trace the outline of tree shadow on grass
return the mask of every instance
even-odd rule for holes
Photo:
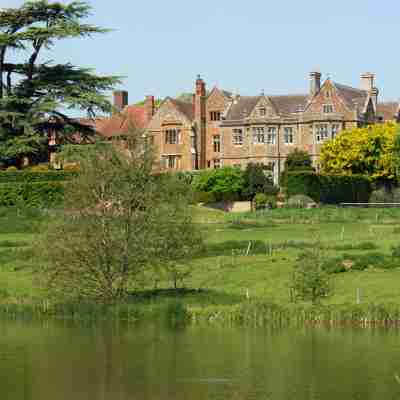
[[[196,289],[182,288],[174,289],[158,289],[143,291],[139,291],[130,293],[129,298],[131,302],[144,304],[152,302],[161,302],[175,301],[177,300],[185,302],[187,304],[202,306],[221,305],[230,305],[237,304],[243,301],[243,296],[206,289]]]

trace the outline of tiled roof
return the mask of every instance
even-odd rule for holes
[[[305,110],[308,99],[308,95],[283,95],[281,96],[265,96],[270,99],[275,108],[279,114],[289,114]],[[228,120],[240,120],[246,118],[250,115],[254,108],[263,96],[242,96],[235,100],[230,108],[226,118]]]
[[[191,121],[193,121],[194,117],[194,108],[193,103],[186,102],[179,100],[170,98],[171,101],[181,113],[182,113]]]
[[[227,120],[240,120],[248,117],[255,107],[262,96],[241,96],[234,101],[230,108],[226,117]]]
[[[334,82],[334,85],[338,91],[341,97],[345,102],[347,106],[351,109],[355,109],[357,107],[360,111],[364,108],[366,101],[368,97],[368,92],[363,90],[340,84]]]
[[[281,96],[268,96],[277,109],[278,113],[282,114],[286,114],[295,113],[300,111],[304,111],[308,101],[308,95],[283,95]]]
[[[103,136],[107,138],[120,135],[127,134],[132,127],[143,129],[146,127],[147,123],[145,108],[143,105],[131,105],[124,108],[120,114],[115,114],[101,122],[95,124],[96,131]]]
[[[378,117],[382,117],[383,122],[384,121],[390,121],[395,120],[399,113],[399,106],[400,106],[398,102],[384,102],[382,103],[378,103],[377,108],[377,113]]]

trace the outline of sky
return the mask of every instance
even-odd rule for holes
[[[123,84],[117,88],[128,90],[130,103],[142,100],[147,94],[160,98],[193,91],[194,81],[199,73],[205,81],[209,89],[216,85],[220,88],[244,95],[259,95],[263,90],[267,95],[307,93],[309,84],[308,73],[314,69],[322,72],[324,80],[328,75],[336,82],[359,87],[361,73],[368,71],[376,73],[376,85],[380,90],[380,100],[400,100],[398,46],[400,2],[393,0],[338,0],[325,2],[318,0],[204,0],[200,1],[160,0],[89,0],[93,10],[88,22],[111,29],[110,33],[87,39],[62,41],[56,44],[53,50],[44,56],[59,62],[71,62],[76,65],[92,67],[100,74],[123,76]],[[0,0],[0,7],[16,7],[22,4],[23,0]]]

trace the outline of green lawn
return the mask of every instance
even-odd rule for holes
[[[207,304],[235,303],[244,300],[247,294],[252,298],[262,298],[283,304],[289,301],[289,283],[292,269],[296,258],[303,248],[318,245],[322,247],[324,257],[328,258],[344,254],[364,254],[370,252],[390,254],[392,245],[400,244],[400,233],[398,222],[400,218],[400,210],[354,209],[325,208],[310,210],[276,210],[263,213],[254,213],[234,215],[198,207],[192,207],[193,216],[204,232],[207,248],[205,255],[191,262],[192,276],[185,280],[186,287],[208,289],[203,296],[207,296]],[[19,212],[2,209],[0,213],[0,300],[8,302],[30,302],[41,298],[41,292],[34,283],[34,269],[38,267],[38,260],[32,249],[34,239],[48,219],[37,212]],[[353,271],[332,275],[334,280],[334,295],[324,302],[337,304],[355,301],[357,288],[361,289],[363,302],[385,303],[392,302],[400,304],[400,258],[399,269],[387,270],[372,268],[362,271]],[[348,249],[370,241],[377,246],[372,250]],[[204,304],[204,298],[192,297],[187,302]],[[171,287],[171,282],[162,282],[161,287]]]

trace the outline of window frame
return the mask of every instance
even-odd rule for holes
[[[210,119],[210,121],[215,122],[221,121],[221,111],[210,111],[209,113]]]
[[[335,112],[333,104],[323,104],[322,109],[323,114],[331,114]]]
[[[269,145],[276,145],[277,137],[277,128],[275,127],[268,127],[267,130],[266,144]],[[273,140],[269,140],[272,139],[273,137]]]
[[[242,146],[244,142],[244,132],[243,128],[234,128],[232,131],[232,144],[236,146]],[[239,138],[240,138],[240,140],[236,140]]]
[[[181,130],[177,128],[172,128],[168,129],[165,129],[165,144],[169,145],[180,144],[181,142]],[[172,140],[170,139],[174,138],[174,140]]]
[[[294,145],[294,131],[293,127],[284,127],[283,130],[283,134],[284,144],[287,145]],[[290,141],[287,139],[291,138],[291,140]]]
[[[263,126],[257,126],[252,128],[252,132],[253,144],[260,145],[264,145],[265,143],[265,127]]]
[[[213,135],[212,140],[213,148],[213,152],[216,153],[221,153],[221,135],[219,134],[215,134],[217,135]]]

